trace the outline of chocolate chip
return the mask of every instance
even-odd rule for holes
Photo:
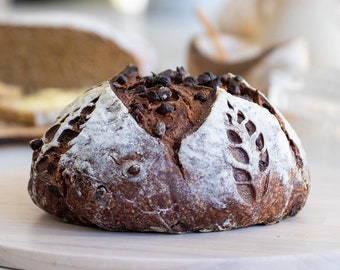
[[[221,76],[221,82],[224,84],[228,84],[230,82],[231,78],[231,74],[225,74]]]
[[[139,123],[141,122],[143,117],[143,113],[145,113],[145,109],[143,105],[138,103],[136,104],[132,104],[130,105],[132,112],[131,114],[138,124]]]
[[[171,84],[171,78],[167,76],[157,75],[154,79],[154,83],[155,85],[158,84],[165,86],[170,86]]]
[[[177,72],[174,78],[174,82],[178,84],[182,83],[187,76],[189,76],[189,75],[185,70],[183,67],[178,67],[177,66],[176,71]]]
[[[178,84],[182,83],[185,78],[185,75],[183,74],[177,73],[174,78],[174,82],[177,84]]]
[[[175,71],[171,70],[172,69],[168,69],[158,74],[160,76],[164,76],[172,78],[176,77],[175,76]]]
[[[138,75],[138,68],[136,66],[130,65],[124,70],[123,74],[124,73],[127,77],[132,77]]]
[[[211,87],[215,89],[222,84],[221,79],[220,77],[216,77],[216,78],[212,80],[211,85]]]
[[[160,99],[156,91],[155,90],[151,90],[147,92],[146,95],[147,98],[151,103],[159,101]]]
[[[145,86],[147,87],[149,87],[153,86],[153,82],[154,82],[153,78],[150,76],[147,76],[143,77],[143,78],[145,82]]]
[[[229,84],[228,87],[228,92],[233,95],[237,95],[237,96],[241,94],[241,92],[239,86],[235,84]]]
[[[131,165],[126,172],[132,176],[137,176],[140,172],[140,165],[136,164]]]
[[[189,73],[183,68],[185,67],[177,67],[176,70],[176,72],[185,76],[185,77],[189,76]]]
[[[102,185],[101,185],[97,187],[96,194],[96,198],[102,198],[105,194],[107,192],[106,188]]]
[[[238,75],[234,77],[234,80],[238,82],[244,82],[243,76],[242,78],[240,75]]]
[[[166,131],[166,126],[164,122],[159,121],[159,122],[156,123],[152,128],[153,133],[158,137],[163,137]]]
[[[157,90],[157,94],[160,100],[164,101],[170,98],[172,94],[171,90],[168,87],[162,86]]]
[[[194,98],[196,100],[200,100],[198,101],[204,102],[208,100],[208,96],[207,94],[203,92],[200,92],[196,94],[195,93]]]
[[[133,117],[137,123],[141,123],[143,117],[141,112],[137,111],[131,115],[133,116]]]
[[[198,80],[195,78],[191,76],[186,77],[183,81],[183,84],[186,86],[190,86],[198,84]]]
[[[127,83],[128,80],[126,76],[122,74],[118,75],[118,76],[115,80],[116,82],[122,85],[126,83]]]
[[[201,74],[200,74],[197,79],[199,84],[202,85],[208,85],[212,80],[216,78],[216,75],[211,72],[205,72]]]
[[[147,87],[144,85],[139,85],[134,89],[134,93],[137,94],[145,93],[147,91]]]
[[[29,144],[32,150],[39,150],[43,144],[43,141],[40,139],[35,139],[31,141],[30,142]]]
[[[107,192],[107,188],[106,190],[105,186],[101,185],[97,187],[95,195],[95,201],[100,204],[106,204],[105,196]]]
[[[144,106],[142,104],[138,103],[136,104],[131,104],[130,106],[132,110],[132,111],[136,112],[137,111],[143,113],[145,112]]]
[[[175,110],[174,106],[171,105],[166,103],[162,103],[156,110],[157,113],[165,115],[166,114],[173,112]]]

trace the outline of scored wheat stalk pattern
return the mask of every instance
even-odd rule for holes
[[[240,110],[235,110],[233,106],[228,102],[228,106],[229,110],[226,114],[227,118],[227,137],[230,144],[228,147],[233,159],[231,163],[235,185],[239,194],[244,201],[251,204],[262,199],[268,190],[270,175],[267,171],[269,164],[269,154],[265,144],[265,140],[262,132],[258,131],[256,125]],[[249,154],[250,151],[253,154]]]

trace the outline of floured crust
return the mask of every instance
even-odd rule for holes
[[[151,231],[173,233],[193,231],[217,231],[259,224],[275,223],[285,217],[294,215],[304,206],[309,190],[309,174],[304,153],[299,140],[289,125],[261,94],[239,77],[229,74],[212,80],[204,85],[198,81],[189,86],[184,80],[188,75],[181,70],[161,76],[169,77],[171,82],[166,87],[181,97],[174,100],[169,96],[163,100],[156,100],[144,97],[149,109],[143,111],[142,119],[135,114],[132,104],[141,103],[140,92],[134,90],[140,85],[148,86],[145,93],[165,86],[156,74],[151,78],[142,77],[136,72],[129,73],[133,67],[129,67],[110,81],[88,91],[65,109],[59,117],[57,123],[46,132],[43,138],[32,142],[33,156],[31,175],[28,188],[32,200],[41,208],[67,222],[86,225],[93,225],[112,231]],[[182,115],[183,110],[205,118],[192,122],[186,133],[176,132],[186,120],[176,121],[176,127],[170,128],[167,118],[178,119],[177,111]],[[161,137],[149,128],[151,116],[167,123]],[[191,110],[197,102],[197,88],[210,90],[209,98],[200,101],[201,108]],[[175,109],[164,114],[156,110],[162,103],[171,103]],[[179,80],[175,79],[179,73],[184,77]],[[127,80],[120,80],[123,74]]]

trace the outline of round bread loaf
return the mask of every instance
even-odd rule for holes
[[[111,231],[149,231],[170,233],[219,231],[259,224],[275,223],[288,216],[293,216],[304,206],[309,192],[310,178],[305,156],[299,138],[283,117],[260,92],[251,87],[239,76],[228,74],[218,77],[208,71],[194,78],[182,68],[142,77],[135,66],[129,66],[115,77],[87,91],[67,107],[60,115],[56,122],[41,139],[33,140],[30,147],[34,150],[28,191],[33,201],[41,208],[66,222],[85,225],[94,225]]]

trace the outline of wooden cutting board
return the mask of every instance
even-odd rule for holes
[[[268,226],[257,226],[229,231],[212,233],[191,233],[180,235],[171,235],[151,233],[118,233],[66,224],[46,214],[32,203],[26,190],[30,169],[25,170],[0,176],[0,266],[21,269],[173,269],[310,269],[340,269],[340,192],[339,169],[334,168],[314,169],[312,173],[313,178],[311,194],[306,206],[296,217],[284,220],[277,224]]]

